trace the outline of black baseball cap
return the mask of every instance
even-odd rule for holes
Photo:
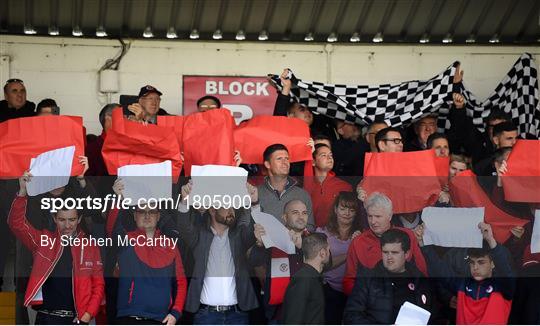
[[[142,97],[148,94],[153,92],[156,93],[161,96],[162,94],[158,89],[150,85],[146,85],[146,86],[141,87],[138,97]]]

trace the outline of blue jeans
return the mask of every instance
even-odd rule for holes
[[[196,325],[245,325],[249,324],[248,313],[233,309],[228,311],[221,312],[209,311],[207,307],[205,307],[200,309],[194,316],[193,323]]]

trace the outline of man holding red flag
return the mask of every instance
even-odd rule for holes
[[[150,85],[145,86],[141,87],[138,97],[138,102],[128,106],[129,111],[135,114],[136,119],[140,121],[145,121],[152,124],[157,124],[157,115],[169,115],[168,112],[161,108],[160,107],[161,97],[162,93],[156,88]]]

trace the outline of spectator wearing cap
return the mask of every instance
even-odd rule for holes
[[[197,111],[200,112],[205,112],[213,109],[217,109],[221,108],[221,104],[220,100],[216,97],[208,95],[202,97],[197,100]]]
[[[17,118],[35,116],[35,105],[33,102],[27,101],[27,94],[25,86],[22,80],[14,78],[6,81],[4,88],[4,100],[0,101],[0,123],[12,119]]]
[[[53,99],[47,98],[39,102],[36,108],[36,115],[38,116],[59,115],[59,108],[57,105],[56,101]]]
[[[140,121],[145,121],[152,124],[157,124],[157,115],[169,115],[169,113],[160,107],[161,95],[163,94],[158,89],[150,85],[145,86],[141,87],[138,97],[138,102],[128,106],[128,110],[134,114],[136,119]]]

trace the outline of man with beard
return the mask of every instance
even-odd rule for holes
[[[268,320],[272,322],[281,321],[283,314],[282,304],[287,287],[290,282],[290,277],[294,275],[303,267],[302,246],[302,237],[309,235],[306,228],[308,220],[308,212],[306,204],[300,200],[294,199],[285,204],[282,219],[289,232],[290,237],[296,248],[295,254],[289,254],[277,248],[273,247],[265,249],[263,245],[262,238],[266,233],[263,226],[259,224],[255,224],[254,229],[255,238],[257,239],[257,246],[252,249],[250,260],[256,272],[260,279],[264,293],[263,301],[265,305],[265,313]]]
[[[284,313],[283,324],[325,324],[324,309],[325,305],[322,274],[323,270],[332,265],[329,245],[326,235],[322,233],[315,233],[305,237],[302,241],[302,249],[304,256],[304,267],[293,276],[286,292],[284,302]]]
[[[221,324],[225,325],[248,324],[248,311],[258,308],[258,301],[250,278],[248,266],[246,259],[248,250],[255,242],[252,218],[249,210],[235,210],[231,208],[211,208],[202,215],[198,210],[187,207],[187,199],[191,192],[192,186],[191,182],[183,186],[181,190],[182,202],[179,206],[178,228],[181,238],[192,253],[194,264],[186,300],[185,310],[194,314],[193,324]],[[258,207],[258,193],[256,188],[248,184],[248,189],[253,207]]]

